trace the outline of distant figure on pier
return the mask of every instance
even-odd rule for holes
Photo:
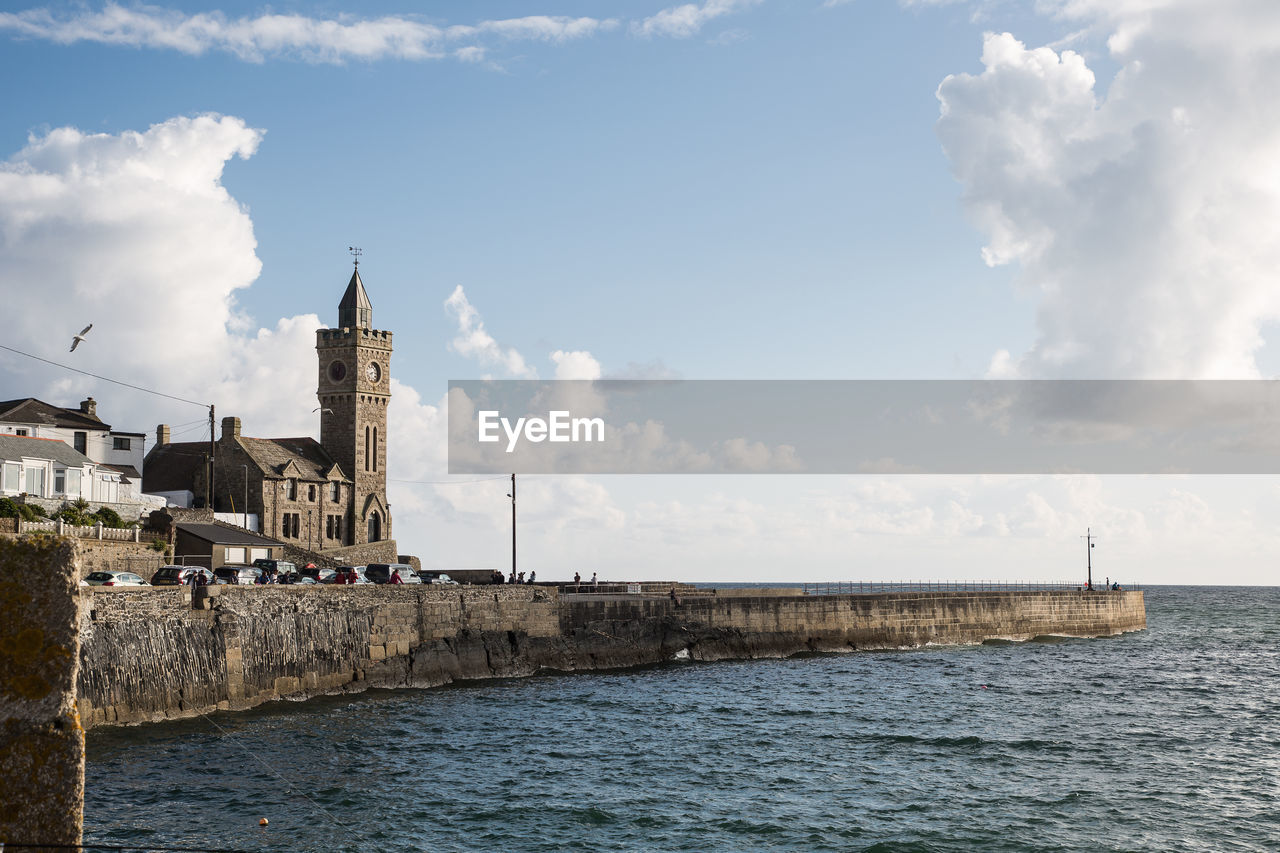
[[[591,583],[593,588],[597,588],[599,583],[596,572],[593,572],[591,579]]]
[[[525,583],[525,572],[521,571],[523,572],[519,572],[517,581],[520,585]]]
[[[389,584],[403,584],[404,582],[398,570],[390,572],[390,577],[388,581]]]
[[[501,571],[495,569],[491,573],[491,584],[502,584],[504,581],[504,577]]]
[[[510,574],[507,582],[510,584],[513,584],[517,582],[517,577],[515,569],[513,568]]]
[[[535,583],[536,571],[531,571],[528,579],[527,583],[531,585]]]
[[[579,572],[575,571],[574,578],[575,592],[580,591],[581,577]]]

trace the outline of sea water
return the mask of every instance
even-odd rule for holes
[[[643,669],[497,680],[429,690],[375,691],[171,723],[89,731],[86,778],[85,843],[234,850],[457,850],[1280,851],[1280,588],[1157,587],[1146,590],[1148,630],[1100,639],[1062,639],[717,663],[680,661]]]

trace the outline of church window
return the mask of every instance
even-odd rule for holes
[[[364,460],[364,469],[369,472],[370,468],[370,427],[366,426],[365,433]]]
[[[376,425],[373,429],[373,463],[372,470],[376,472],[378,467],[377,463],[378,459],[377,444],[378,435]]]

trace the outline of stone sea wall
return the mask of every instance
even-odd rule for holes
[[[495,585],[476,587],[214,587],[158,589],[80,588],[81,648],[78,709],[85,727],[178,718],[219,709],[244,709],[272,700],[381,687],[428,687],[460,680],[527,675],[540,669],[591,670],[655,663],[686,655],[695,660],[780,657],[806,651],[844,651],[1029,638],[1039,635],[1101,636],[1146,627],[1142,592],[954,592],[824,596],[764,595],[738,592],[686,597],[559,595],[553,587]]]

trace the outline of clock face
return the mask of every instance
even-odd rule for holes
[[[341,382],[344,378],[346,374],[346,366],[341,360],[335,360],[329,366],[328,371],[328,375],[331,381],[335,383]]]
[[[366,369],[366,376],[369,381],[375,383],[379,381],[381,374],[380,366],[375,362],[370,362]]]

